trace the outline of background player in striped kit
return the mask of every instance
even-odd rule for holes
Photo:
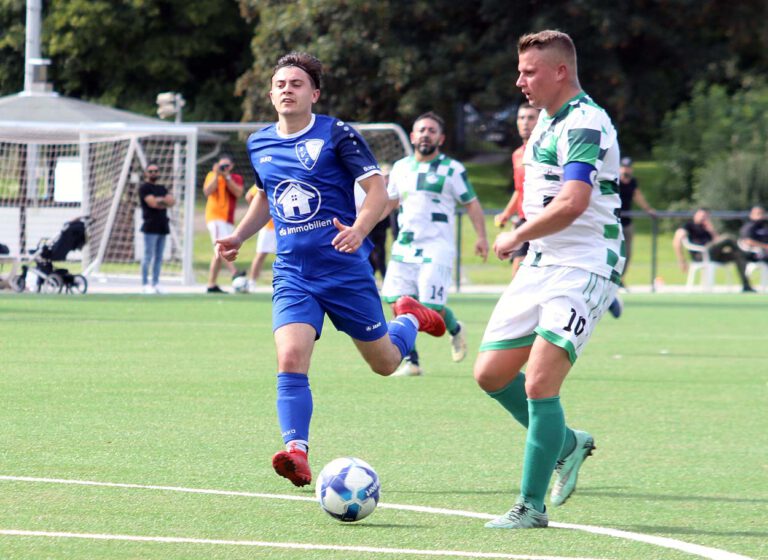
[[[457,203],[464,205],[477,236],[474,252],[486,260],[488,252],[488,244],[482,207],[461,163],[440,152],[440,148],[445,140],[444,120],[435,113],[428,111],[415,119],[410,137],[416,153],[395,162],[389,176],[388,189],[391,210],[399,206],[398,219],[399,233],[392,245],[392,254],[382,288],[382,297],[387,302],[395,302],[399,296],[413,296],[426,306],[439,312],[443,317],[451,337],[451,351],[453,362],[462,361],[466,355],[466,343],[462,325],[456,318],[452,310],[446,305],[456,251],[455,232],[455,213]],[[393,376],[412,376],[423,374],[415,348]]]

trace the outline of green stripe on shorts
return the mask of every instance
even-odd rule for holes
[[[485,351],[502,350],[520,348],[531,346],[535,339],[536,335],[532,334],[521,338],[489,342],[481,344],[479,351],[481,352]]]
[[[542,337],[551,343],[563,349],[568,353],[570,362],[573,365],[578,357],[572,342],[550,331],[537,327],[535,330],[536,334]]]

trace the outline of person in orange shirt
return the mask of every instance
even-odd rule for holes
[[[511,155],[513,171],[514,192],[504,210],[494,218],[495,225],[501,229],[514,214],[519,218],[515,224],[516,228],[525,223],[525,215],[523,209],[524,170],[523,163],[523,155],[529,138],[538,120],[539,110],[524,102],[519,106],[517,117],[517,124],[518,132],[523,142]],[[512,254],[512,277],[515,274],[526,254],[528,249],[528,243],[524,243],[522,247]]]
[[[258,233],[256,248],[256,253],[250,267],[249,276],[249,290],[255,289],[263,264],[268,254],[276,254],[276,237],[273,219],[270,219],[264,227]],[[258,192],[258,188],[255,184],[245,195],[246,201],[249,205]]]
[[[232,158],[227,155],[222,155],[214,165],[206,177],[203,186],[203,191],[207,199],[205,212],[206,224],[215,247],[216,240],[231,235],[234,230],[234,217],[237,199],[243,195],[244,185],[243,176],[233,172],[234,166]],[[210,264],[207,288],[207,293],[225,293],[217,284],[217,278],[223,261],[227,267],[234,279],[246,273],[239,272],[232,262],[223,259],[214,252]]]

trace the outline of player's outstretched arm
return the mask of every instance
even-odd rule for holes
[[[268,200],[266,194],[262,191],[258,191],[253,198],[245,215],[235,230],[232,235],[217,240],[216,245],[216,253],[221,257],[228,261],[234,261],[237,257],[239,249],[245,241],[259,231],[269,221],[270,217]]]

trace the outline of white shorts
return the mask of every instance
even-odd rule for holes
[[[570,361],[574,363],[585,347],[600,319],[615,297],[618,286],[608,279],[582,269],[555,266],[541,267],[521,266],[511,283],[502,295],[494,310],[486,328],[479,351],[498,350],[531,346],[537,334],[568,352]]]
[[[258,234],[256,244],[256,253],[269,253],[273,254],[276,253],[276,235],[274,229],[262,228]]]
[[[231,235],[234,231],[234,225],[224,220],[214,220],[206,224],[210,234],[211,239],[214,244],[219,239]]]
[[[391,260],[388,264],[381,292],[384,300],[389,303],[396,301],[398,297],[405,295],[414,296],[422,303],[434,306],[443,306],[447,303],[448,290],[451,280],[451,267],[434,263],[407,263]]]

